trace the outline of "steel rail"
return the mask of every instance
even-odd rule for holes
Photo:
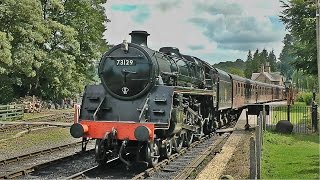
[[[84,174],[87,173],[88,173],[88,172],[93,170],[99,167],[99,165],[94,166],[92,167],[77,173],[66,178],[65,178],[66,180],[77,179],[82,179],[88,177]],[[116,161],[119,160],[119,157],[114,157],[116,158],[107,161],[106,164],[107,165]]]
[[[211,134],[204,137],[203,137],[198,141],[193,142],[188,148],[186,147],[182,149],[181,150],[179,153],[176,153],[170,156],[169,159],[166,159],[157,164],[155,167],[151,168],[148,169],[141,173],[137,175],[132,178],[133,180],[140,179],[144,179],[150,177],[151,177],[161,170],[165,169],[165,168],[169,163],[174,162],[174,160],[181,156],[182,156],[190,150],[191,150],[198,145],[199,145],[210,138],[215,134],[213,133],[211,133]],[[228,137],[230,137],[227,135],[223,135],[219,137],[218,138],[215,143],[212,144],[205,152],[205,153],[200,154],[201,157],[195,159],[191,164],[186,166],[186,168],[190,168],[195,167],[196,164],[201,164],[201,163],[205,158],[206,157],[211,154],[211,152],[215,149],[219,149],[219,146],[217,145],[221,145],[221,142],[227,138]],[[188,177],[190,175],[189,173]]]
[[[56,159],[55,160],[43,163],[40,163],[29,167],[23,168],[21,168],[21,169],[6,173],[5,175],[0,175],[0,179],[9,179],[16,178],[27,175],[31,172],[32,172],[38,169],[43,166],[47,166],[52,164],[57,163],[61,161],[67,161],[72,158],[74,158],[87,154],[94,153],[94,149],[91,149],[83,153],[76,153],[71,155]]]
[[[75,179],[79,179],[86,178],[85,174],[84,176],[85,173],[90,171],[99,167],[99,165],[95,165],[97,166],[94,166],[83,171],[77,173],[73,175],[66,178],[66,180]]]
[[[176,180],[187,179],[191,174],[211,153],[215,153],[215,154],[220,152],[227,139],[228,136],[227,135],[223,135],[223,136],[213,143],[210,147],[205,150],[205,152],[201,153],[188,165],[173,178],[172,179]]]

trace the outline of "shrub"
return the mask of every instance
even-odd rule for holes
[[[300,92],[296,95],[295,100],[297,102],[305,102],[307,106],[308,105],[311,105],[312,103],[312,92]]]
[[[312,93],[311,92],[307,92],[303,94],[303,99],[306,104],[307,105],[311,105],[312,103]]]
[[[296,96],[296,98],[295,98],[297,102],[304,102],[303,95],[302,91],[301,93],[300,91]]]

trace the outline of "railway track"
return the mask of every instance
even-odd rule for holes
[[[122,163],[117,158],[108,163],[105,167],[100,167],[97,165],[88,168],[80,172],[74,174],[64,179],[89,179],[93,178],[104,179],[145,179],[149,178],[164,179],[187,179],[190,175],[193,172],[199,167],[208,156],[219,152],[228,138],[230,134],[229,133],[225,133],[220,136],[212,134],[200,139],[200,141],[196,141],[191,144],[188,148],[184,148],[178,153],[174,154],[168,159],[164,159],[155,167],[147,169],[143,168],[139,168],[138,166],[125,170],[126,166]]]
[[[81,153],[78,151],[81,150],[81,142],[77,142],[60,146],[27,154],[3,160],[0,161],[0,179],[19,178],[28,174],[43,166],[51,164],[64,159],[74,157],[81,156]],[[84,154],[93,153],[93,149],[92,148]],[[65,153],[68,149],[70,152]]]
[[[224,144],[227,140],[230,134],[229,133],[225,133],[220,136],[214,135],[215,134],[208,135],[193,143],[191,145],[189,148],[184,148],[178,153],[174,154],[168,159],[162,161],[154,167],[150,168],[139,174],[133,177],[132,179],[144,179],[148,178],[165,179],[187,179],[194,170],[199,167],[200,164],[211,154],[219,153]]]
[[[98,178],[104,179],[108,179],[113,178],[113,179],[124,178],[132,177],[134,175],[130,175],[126,177],[125,174],[131,173],[129,172],[124,172],[124,169],[122,168],[125,168],[122,162],[121,163],[118,157],[111,160],[109,160],[105,166],[94,165],[93,167],[90,167],[82,171],[71,175],[65,178],[65,179],[69,180],[76,179]],[[107,170],[107,174],[102,174],[106,172],[103,170]],[[119,171],[121,175],[119,175]]]
[[[53,153],[60,154],[69,147],[73,147],[80,146],[81,142],[73,143],[73,144],[56,147],[50,149],[0,161],[0,164],[7,167],[12,164],[17,164],[7,169],[0,168],[0,179],[17,178],[24,178],[28,179],[32,178],[49,179],[60,179],[58,178],[69,179],[100,178],[101,179],[134,179],[159,178],[172,179],[187,179],[199,166],[208,156],[219,152],[228,138],[230,133],[224,133],[221,135],[213,134],[205,136],[198,141],[193,142],[188,148],[184,148],[178,153],[174,154],[168,159],[162,160],[156,167],[147,169],[143,168],[135,168],[125,171],[126,166],[116,158],[107,163],[105,167],[98,166],[94,159],[94,150],[91,149],[83,154],[74,152],[70,154],[62,156],[62,155],[52,159],[48,158],[48,155],[54,156]],[[42,161],[34,163],[33,162],[36,157]],[[29,163],[20,163],[24,161],[29,161]]]

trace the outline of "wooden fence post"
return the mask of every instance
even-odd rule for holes
[[[257,164],[256,153],[256,146],[255,142],[254,137],[250,137],[250,175],[249,179],[257,179],[257,166],[256,162]]]
[[[258,126],[256,128],[256,151],[257,167],[257,179],[260,179],[261,171],[261,151],[262,147],[261,149],[263,138],[262,140],[263,126],[264,117],[262,112],[260,112],[259,118],[258,122],[259,120]]]

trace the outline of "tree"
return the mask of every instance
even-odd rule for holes
[[[229,73],[243,77],[244,77],[244,72],[246,64],[243,60],[239,59],[237,59],[237,60],[233,62],[233,61],[220,62],[216,64],[212,65],[216,68],[218,68]]]
[[[252,63],[253,60],[251,52],[251,50],[249,50],[248,53],[246,63],[246,67],[244,73],[245,77],[247,78],[251,78],[252,72],[252,65],[253,61]]]
[[[281,73],[286,77],[291,77],[291,76],[293,73],[294,69],[292,65],[292,64],[294,61],[293,55],[292,55],[294,50],[293,47],[293,39],[291,35],[290,34],[286,34],[283,41],[284,45],[284,46],[280,54],[279,58],[280,62],[278,63],[278,67]]]
[[[81,0],[77,1],[47,0],[2,0],[0,6],[0,80],[5,83],[6,88],[0,87],[0,103],[3,103],[2,89],[11,89],[15,96],[34,95],[42,97],[45,99],[58,99],[66,97],[70,97],[80,93],[83,89],[85,84],[92,80],[93,73],[94,69],[93,62],[100,58],[102,51],[106,49],[106,44],[102,37],[104,30],[105,15],[102,6],[99,5],[106,0]]]
[[[268,51],[265,49],[264,48],[260,54],[259,53],[260,57],[260,64],[259,64],[261,67],[261,64],[266,64],[266,63],[268,60]]]
[[[280,18],[282,22],[286,25],[286,29],[290,32],[293,38],[292,50],[292,55],[294,55],[294,60],[293,65],[298,69],[308,74],[313,74],[313,75],[317,74],[318,69],[317,68],[317,61],[316,38],[316,30],[315,26],[316,22],[314,17],[316,16],[316,5],[304,0],[290,0],[287,2],[281,1],[284,9]]]
[[[23,95],[28,93],[32,88],[31,79],[37,76],[37,70],[41,65],[42,60],[45,54],[42,49],[41,45],[45,42],[45,35],[47,34],[48,30],[43,21],[41,7],[39,2],[34,0],[19,1],[15,0],[3,0],[1,5],[0,16],[0,24],[1,22],[0,30],[12,37],[10,42],[11,50],[12,68],[9,69],[5,78],[9,84],[14,90],[16,95]]]
[[[232,74],[237,75],[241,77],[245,77],[244,73],[241,69],[233,67],[230,67],[227,72]]]
[[[12,36],[4,32],[1,32],[0,30],[0,74],[6,74],[8,69],[12,64],[12,60],[11,55],[12,57],[11,51],[12,45],[11,47],[10,41],[13,41]]]
[[[259,52],[259,48],[258,50],[257,48],[253,56],[253,59],[251,68],[252,72],[259,72],[259,68],[261,67],[261,57]]]
[[[102,39],[102,34],[105,30],[104,22],[108,21],[104,13],[104,8],[100,5],[107,2],[104,0],[78,0],[76,1],[65,1],[64,6],[65,13],[57,18],[61,23],[68,25],[74,28],[78,32],[77,36],[77,40],[80,44],[80,48],[81,54],[77,55],[76,60],[77,61],[76,66],[78,71],[83,72],[86,76],[85,78],[91,81],[93,80],[95,73],[95,66],[96,62],[100,60],[101,54],[107,50],[107,45],[106,41]]]
[[[13,89],[11,85],[12,84],[10,80],[7,75],[12,65],[12,60],[11,47],[12,49],[10,42],[14,39],[9,34],[0,31],[0,83],[1,81],[0,90],[0,104],[3,103],[8,103],[9,101],[15,97]]]
[[[269,53],[267,62],[269,62],[270,67],[272,72],[278,71],[277,70],[277,64],[276,63],[277,59],[274,53],[274,50],[273,50]]]

